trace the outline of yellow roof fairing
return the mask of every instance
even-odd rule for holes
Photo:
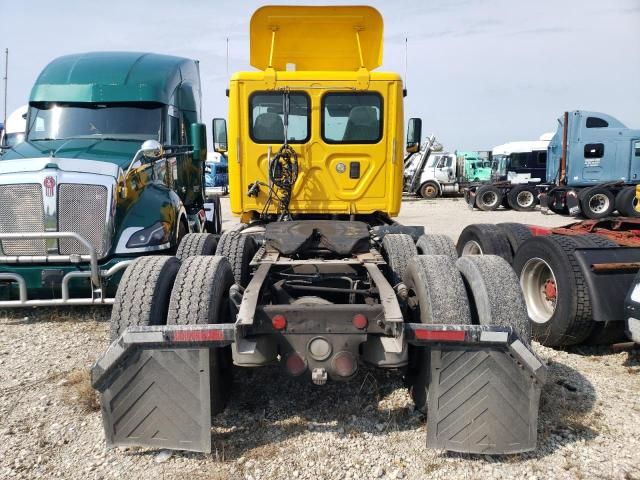
[[[383,21],[379,12],[372,7],[360,6],[266,6],[257,10],[252,17],[250,29],[250,63],[254,67],[264,71],[270,67],[277,71],[287,71],[287,64],[294,64],[296,71],[356,71],[363,67],[368,70],[372,70],[382,65],[383,45]]]

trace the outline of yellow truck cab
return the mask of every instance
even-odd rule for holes
[[[224,119],[214,119],[214,140],[217,151],[229,150],[231,209],[241,219],[236,228],[222,233],[214,255],[195,254],[182,259],[178,272],[148,275],[154,256],[134,261],[121,281],[111,319],[113,343],[92,369],[92,384],[100,391],[107,445],[137,445],[203,451],[211,451],[211,415],[222,411],[232,397],[232,366],[256,368],[278,364],[284,374],[308,379],[317,385],[355,379],[363,366],[388,369],[404,376],[417,409],[428,413],[428,446],[467,453],[504,454],[535,449],[539,398],[546,368],[532,351],[529,321],[520,286],[508,262],[497,256],[458,257],[452,240],[444,235],[424,234],[424,228],[402,226],[390,219],[399,212],[402,188],[403,85],[398,74],[372,72],[382,61],[382,18],[371,7],[261,7],[251,19],[251,64],[260,71],[235,73],[229,89],[229,136]],[[408,124],[408,150],[419,150],[420,122],[414,119]],[[144,283],[130,280],[146,274]]]
[[[246,222],[266,214],[278,213],[278,201],[269,201],[269,163],[284,142],[285,123],[288,119],[287,142],[296,153],[298,177],[293,188],[289,209],[292,216],[325,214],[329,215],[398,214],[401,202],[403,162],[403,87],[401,78],[397,73],[373,71],[382,64],[383,24],[379,11],[369,7],[262,7],[253,14],[250,27],[251,63],[258,71],[238,72],[231,77],[229,92],[229,169],[232,212]],[[284,111],[286,101],[289,107],[287,120]]]

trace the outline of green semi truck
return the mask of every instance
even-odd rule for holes
[[[198,62],[190,59],[146,53],[120,52],[101,52],[65,56],[54,60],[44,68],[33,86],[29,100],[25,141],[12,147],[4,146],[0,154],[0,308],[23,306],[112,304],[117,284],[126,266],[136,257],[147,254],[169,253],[180,256],[183,252],[213,253],[220,222],[207,220],[205,208],[204,165],[206,158],[206,128],[201,122],[201,93]],[[192,232],[209,232],[211,237],[186,235]],[[211,208],[215,213],[221,211],[214,204]]]

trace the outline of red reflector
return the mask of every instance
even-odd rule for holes
[[[183,331],[176,331],[172,333],[172,341],[177,342],[193,342],[216,341],[224,340],[224,330],[185,330]]]
[[[283,330],[286,326],[287,322],[285,316],[280,314],[276,314],[272,319],[272,325],[274,329],[279,330]]]
[[[352,323],[355,327],[359,329],[363,329],[367,327],[368,323],[368,320],[366,316],[362,314],[357,314],[352,318]]]
[[[465,337],[465,331],[427,330],[419,329],[415,329],[415,338],[419,340],[447,341],[464,341]]]
[[[334,369],[337,374],[342,377],[348,377],[354,374],[357,369],[357,364],[355,359],[353,355],[349,352],[344,351],[338,353],[334,356],[332,361]]]
[[[296,352],[292,352],[294,353],[289,354],[286,361],[286,367],[288,372],[293,376],[298,376],[302,374],[307,368],[306,362],[303,357]]]

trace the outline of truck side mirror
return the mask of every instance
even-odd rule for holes
[[[227,131],[226,120],[222,118],[213,118],[213,129],[214,151],[221,154],[227,152],[228,148],[227,139]]]
[[[206,126],[201,123],[192,123],[190,127],[191,141],[193,148],[193,159],[197,161],[205,161],[207,157],[207,149]]]
[[[420,141],[422,134],[422,124],[420,118],[410,118],[408,124],[407,130],[406,147],[406,153],[414,153],[420,151]]]
[[[145,141],[142,145],[140,149],[140,153],[148,160],[156,160],[162,157],[164,153],[163,146],[156,140],[150,139]]]

